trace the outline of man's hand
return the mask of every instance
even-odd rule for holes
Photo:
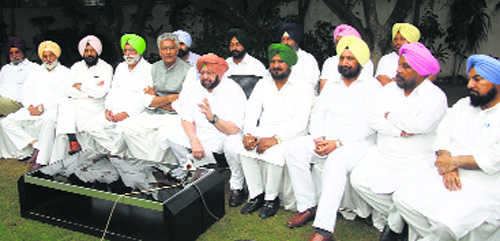
[[[444,174],[448,173],[457,169],[456,163],[453,161],[453,157],[448,153],[450,152],[446,153],[443,152],[436,158],[435,165],[437,168],[440,175],[444,175]]]
[[[336,142],[333,140],[322,140],[324,141],[315,142],[316,145],[315,152],[316,153],[321,156],[324,156],[329,154],[336,149]]]
[[[199,160],[200,159],[202,159],[205,155],[205,153],[203,147],[200,142],[199,139],[194,139],[196,140],[191,141],[191,148],[193,157]]]
[[[416,134],[408,133],[404,132],[406,131],[402,131],[400,135],[402,137],[410,137],[415,135]]]
[[[106,120],[113,122],[114,122],[114,120],[113,116],[114,116],[112,112],[113,111],[107,110],[105,110],[105,116]]]
[[[113,118],[115,122],[119,122],[124,120],[130,116],[125,112],[121,112],[113,116]]]
[[[393,81],[393,79],[386,75],[379,75],[376,77],[378,81],[383,85],[381,86],[384,86],[392,81]]]
[[[155,90],[150,86],[148,86],[148,87],[144,89],[144,93],[150,95],[155,96],[157,95]]]
[[[72,87],[77,89],[77,90],[81,91],[81,88],[82,84],[80,83],[75,83],[75,85],[74,83]]]
[[[30,113],[30,115],[34,116],[38,116],[42,115],[43,111],[44,113],[44,108],[43,104],[36,106],[30,105],[28,108],[28,109]]]
[[[214,117],[214,114],[213,114],[209,103],[207,98],[204,98],[202,103],[198,104],[198,105],[200,108],[200,112],[204,114],[208,121],[213,121]]]
[[[172,103],[169,103],[165,105],[160,108],[164,109],[168,111],[175,112],[177,111],[172,107]]]
[[[243,144],[246,150],[250,151],[251,150],[255,149],[258,143],[258,138],[249,134],[247,134],[243,136]]]
[[[462,187],[459,175],[458,170],[455,170],[444,174],[443,177],[443,182],[445,186],[445,188],[449,190],[450,191],[456,191],[461,190]]]
[[[278,142],[275,137],[263,137],[265,138],[260,138],[257,144],[257,153],[261,154],[263,153],[269,148],[279,143]]]

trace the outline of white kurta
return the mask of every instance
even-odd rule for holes
[[[479,107],[471,107],[468,96],[458,101],[448,112],[438,129],[438,136],[434,145],[435,150],[449,150],[452,156],[461,155],[472,155],[480,169],[472,170],[459,169],[459,175],[462,185],[462,189],[458,191],[450,191],[445,188],[441,177],[435,168],[428,169],[428,173],[424,173],[407,186],[396,191],[395,195],[400,208],[417,212],[422,215],[424,219],[416,219],[412,216],[404,216],[409,211],[402,211],[403,216],[411,226],[421,227],[428,223],[432,224],[423,230],[415,228],[420,235],[427,240],[438,232],[446,232],[455,240],[461,239],[480,226],[487,223],[497,225],[497,230],[500,226],[500,104],[482,111]]]
[[[23,91],[23,87],[25,82],[30,74],[35,70],[41,67],[37,64],[32,62],[25,58],[21,63],[15,65],[11,63],[5,65],[1,68],[0,75],[0,96],[14,100],[22,103]]]
[[[320,79],[334,80],[341,79],[341,75],[338,70],[339,58],[338,54],[337,56],[333,56],[326,59],[322,67],[322,69]],[[360,78],[373,79],[373,75],[374,69],[373,63],[370,59],[362,68],[360,75]]]
[[[363,79],[359,78],[348,87],[341,79],[332,79],[330,84],[325,86],[318,99],[311,113],[310,136],[296,139],[288,147],[286,155],[288,169],[293,186],[299,213],[318,204],[314,226],[329,231],[333,231],[336,220],[336,213],[339,208],[343,196],[350,196],[350,203],[343,205],[351,210],[364,209],[355,203],[362,201],[357,196],[353,196],[354,192],[344,193],[345,187],[348,182],[347,179],[350,172],[364,155],[370,146],[374,145],[374,131],[368,126],[368,113],[372,106],[373,101],[381,89],[381,85],[371,77],[363,76]],[[326,140],[342,140],[343,146],[336,149],[327,156],[319,157],[314,151],[315,146],[312,138],[324,136]],[[311,164],[320,164],[325,161],[322,178],[323,188],[321,184],[315,185],[311,171]],[[362,212],[363,217],[369,216],[369,211]],[[317,196],[321,191],[321,199]]]
[[[193,52],[189,51],[189,55],[187,61],[185,61],[193,66],[196,66],[197,61],[201,56]]]
[[[392,78],[396,76],[397,72],[399,57],[399,56],[395,51],[383,56],[379,61],[377,67],[376,74],[375,72],[375,77],[379,76],[380,75],[386,75],[390,78]]]
[[[251,75],[260,76],[262,77],[268,75],[269,73],[266,69],[264,65],[257,59],[247,53],[244,57],[240,63],[236,64],[233,59],[233,57],[226,58],[226,62],[228,63],[229,68],[227,72],[226,71],[225,76],[238,75]]]
[[[56,142],[52,158],[52,161],[61,160],[67,156],[68,146],[68,142],[66,134],[71,133],[77,133],[83,131],[90,120],[104,113],[104,96],[108,93],[111,83],[113,72],[113,67],[103,60],[99,59],[96,65],[90,67],[82,60],[73,64],[70,70],[70,79],[71,83],[66,92],[68,96],[67,100],[59,104],[56,132]],[[81,89],[79,90],[71,86],[78,83],[81,83]],[[79,140],[84,136],[78,135]]]
[[[385,86],[376,101],[375,106],[370,114],[370,126],[377,131],[377,146],[369,151],[361,162],[351,173],[351,183],[358,193],[379,213],[385,218],[393,205],[390,195],[401,186],[412,176],[417,175],[427,168],[432,167],[434,154],[432,146],[435,136],[435,130],[447,110],[447,102],[445,94],[436,86],[426,79],[412,91],[408,98],[404,94],[404,90],[398,87],[394,81]],[[402,131],[415,135],[406,137],[401,136]],[[383,227],[383,218],[375,226],[379,228]],[[383,118],[387,112],[387,118]]]
[[[82,135],[86,136],[87,142],[81,143],[83,149],[90,149],[102,152],[104,148],[112,154],[122,154],[125,150],[125,146],[121,132],[120,127],[122,125],[132,117],[137,115],[144,111],[151,101],[151,96],[144,93],[144,89],[152,85],[151,68],[151,64],[147,62],[143,57],[132,70],[128,70],[128,65],[124,62],[120,63],[116,68],[111,87],[105,99],[105,109],[111,111],[114,115],[125,111],[130,117],[121,122],[111,122],[105,119],[104,112],[89,121],[89,124],[84,127]]]
[[[293,66],[289,81],[298,81],[302,83],[307,85],[313,94],[319,80],[320,72],[317,61],[313,55],[299,48],[297,52],[298,59],[297,63]]]
[[[23,103],[25,107],[3,119],[1,122],[4,132],[9,139],[16,146],[19,151],[29,147],[30,142],[36,141],[33,147],[40,151],[37,158],[37,163],[44,165],[48,163],[51,155],[55,137],[55,125],[57,114],[57,107],[65,98],[65,89],[68,84],[69,69],[59,63],[53,70],[49,72],[44,68],[39,68],[31,73],[24,86]],[[31,116],[27,108],[31,105],[36,106],[43,104],[45,110],[41,116]]]

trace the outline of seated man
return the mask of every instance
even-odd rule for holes
[[[196,88],[191,91],[180,113],[181,117],[180,123],[171,127],[172,129],[168,136],[162,138],[166,147],[170,147],[175,155],[180,165],[185,165],[188,161],[189,148],[195,161],[194,165],[198,167],[204,165],[216,163],[212,153],[224,153],[230,163],[238,158],[232,143],[238,143],[241,138],[240,130],[243,123],[246,98],[242,89],[233,81],[224,77],[224,73],[227,71],[228,67],[227,63],[224,59],[213,54],[207,54],[199,58],[196,67],[198,69],[200,77],[200,82],[203,88]],[[177,169],[176,177],[180,178],[184,177],[183,173],[179,173],[180,169]]]
[[[127,147],[129,156],[140,159],[160,162],[164,160],[165,152],[160,146],[158,140],[160,127],[165,135],[168,135],[170,130],[175,123],[180,121],[175,110],[172,105],[178,98],[186,78],[195,78],[196,74],[195,69],[185,62],[178,58],[179,42],[177,36],[172,33],[164,33],[157,37],[158,50],[162,59],[153,64],[151,68],[152,86],[149,86],[146,91],[150,100],[145,111],[129,120],[122,127],[122,134]]]
[[[190,49],[192,45],[192,38],[190,34],[185,31],[181,30],[177,30],[172,33],[177,36],[179,40],[179,50],[178,57],[182,59],[184,61],[192,66],[196,66],[197,62],[197,61],[200,57],[201,56],[191,51],[190,50]]]
[[[271,75],[267,75],[257,83],[248,101],[245,117],[243,144],[245,149],[239,152],[244,173],[248,186],[250,199],[241,210],[242,215],[251,213],[261,208],[259,216],[264,219],[275,215],[279,208],[280,200],[278,196],[285,162],[284,150],[290,141],[307,133],[307,126],[313,98],[313,92],[309,90],[308,84],[298,80],[292,80],[291,76],[292,68],[297,62],[297,55],[292,48],[284,44],[271,44],[268,49],[268,55]]]
[[[429,158],[433,157],[432,145],[435,135],[435,130],[447,110],[447,99],[442,90],[427,79],[427,76],[438,73],[440,68],[439,62],[424,45],[418,43],[404,44],[400,50],[400,57],[398,71],[395,82],[388,83],[375,100],[375,105],[370,114],[370,126],[377,131],[377,146],[369,151],[361,162],[351,173],[351,183],[353,187],[366,202],[374,209],[372,217],[374,225],[377,229],[382,230],[389,211],[393,209],[392,193],[402,186],[407,179],[420,173],[433,164]],[[380,240],[388,240],[386,234],[391,231],[387,226]],[[396,231],[401,232],[404,227],[397,227]]]
[[[368,63],[370,55],[369,48],[363,40],[353,36],[346,36],[341,39],[337,46],[337,52],[339,56],[338,70],[342,77],[338,79],[331,79],[319,96],[312,111],[310,121],[310,135],[298,138],[289,144],[286,151],[286,161],[297,204],[298,214],[291,218],[286,224],[290,228],[298,227],[313,219],[316,212],[316,217],[313,225],[316,230],[310,240],[331,240],[336,221],[336,214],[341,204],[342,197],[349,195],[351,200],[363,201],[353,192],[344,192],[350,172],[364,156],[370,147],[374,145],[374,132],[368,125],[368,113],[377,94],[381,89],[381,85],[373,77],[361,74],[363,66]],[[311,174],[311,165],[320,161],[325,162],[322,178],[322,186],[316,187]],[[366,204],[362,207],[356,207],[360,205],[350,204],[350,210],[367,208]],[[369,210],[360,214],[366,218],[369,214]],[[321,189],[321,194],[318,201],[317,193]]]
[[[106,97],[104,104],[104,112],[93,119],[83,129],[81,135],[83,136],[81,144],[84,150],[88,149],[101,154],[124,155],[126,148],[121,132],[121,126],[131,117],[139,114],[144,111],[151,101],[151,96],[145,93],[148,87],[152,86],[151,71],[151,64],[145,60],[142,56],[146,48],[146,43],[143,38],[135,34],[126,34],[121,37],[121,46],[123,53],[124,62],[120,63],[116,68],[112,83],[111,88]]]
[[[43,41],[38,48],[38,54],[43,63],[43,68],[38,68],[32,72],[26,81],[23,94],[23,108],[3,119],[1,123],[4,132],[7,138],[16,146],[19,151],[32,148],[34,149],[30,162],[36,162],[30,169],[32,171],[36,170],[45,165],[49,164],[49,160],[52,153],[53,146],[55,139],[55,124],[57,116],[57,107],[60,102],[64,101],[65,97],[65,88],[68,84],[69,73],[69,69],[58,62],[61,50],[57,43],[50,41]]]
[[[59,104],[56,134],[56,141],[51,161],[61,160],[67,156],[68,150],[74,152],[80,149],[76,136],[80,139],[84,138],[80,133],[87,128],[85,126],[96,116],[100,116],[104,111],[104,97],[108,93],[111,83],[113,72],[112,66],[99,57],[102,51],[102,43],[96,36],[88,35],[81,39],[78,45],[79,52],[83,59],[75,63],[70,69],[70,79],[71,85],[68,89],[67,94],[69,98],[64,102]]]
[[[471,241],[475,240],[488,241],[500,240],[500,126],[500,61],[486,55],[471,55],[467,61],[467,69],[469,77],[468,88],[469,96],[461,99],[449,110],[438,129],[434,150],[436,150],[435,167],[420,175],[409,184],[397,190],[393,196],[397,211],[409,225],[409,241],[422,240],[445,241],[452,240]]]

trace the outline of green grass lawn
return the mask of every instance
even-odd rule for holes
[[[92,236],[64,229],[47,224],[20,217],[17,187],[17,181],[19,177],[25,173],[28,168],[26,164],[13,160],[0,160],[0,240],[7,241],[70,240],[99,240],[99,238]],[[293,216],[294,212],[288,211],[281,209],[276,216],[265,220],[260,219],[257,213],[243,216],[239,212],[239,208],[231,208],[226,205],[226,215],[203,234],[198,240],[208,241],[223,240],[260,240],[264,241],[295,240],[308,240],[313,230],[310,223],[303,227],[291,230],[284,225],[287,219]],[[377,240],[379,235],[376,229],[361,221],[348,221],[338,218],[335,235],[336,241],[366,241]]]

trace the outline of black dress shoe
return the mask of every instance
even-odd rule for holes
[[[279,197],[274,198],[276,199],[270,201],[266,200],[264,203],[263,207],[260,211],[259,216],[260,217],[263,219],[268,218],[274,216],[277,212],[278,211],[280,202]]]
[[[248,192],[244,189],[239,189],[241,190],[231,190],[229,200],[229,206],[232,207],[236,207],[242,204],[246,200],[248,196]]]
[[[399,234],[392,231],[388,225],[385,225],[385,226],[380,237],[380,241],[399,241],[402,235]]]
[[[264,202],[264,193],[261,193],[261,194],[254,198],[249,200],[240,211],[241,214],[248,214],[253,212],[259,209],[263,206]]]

